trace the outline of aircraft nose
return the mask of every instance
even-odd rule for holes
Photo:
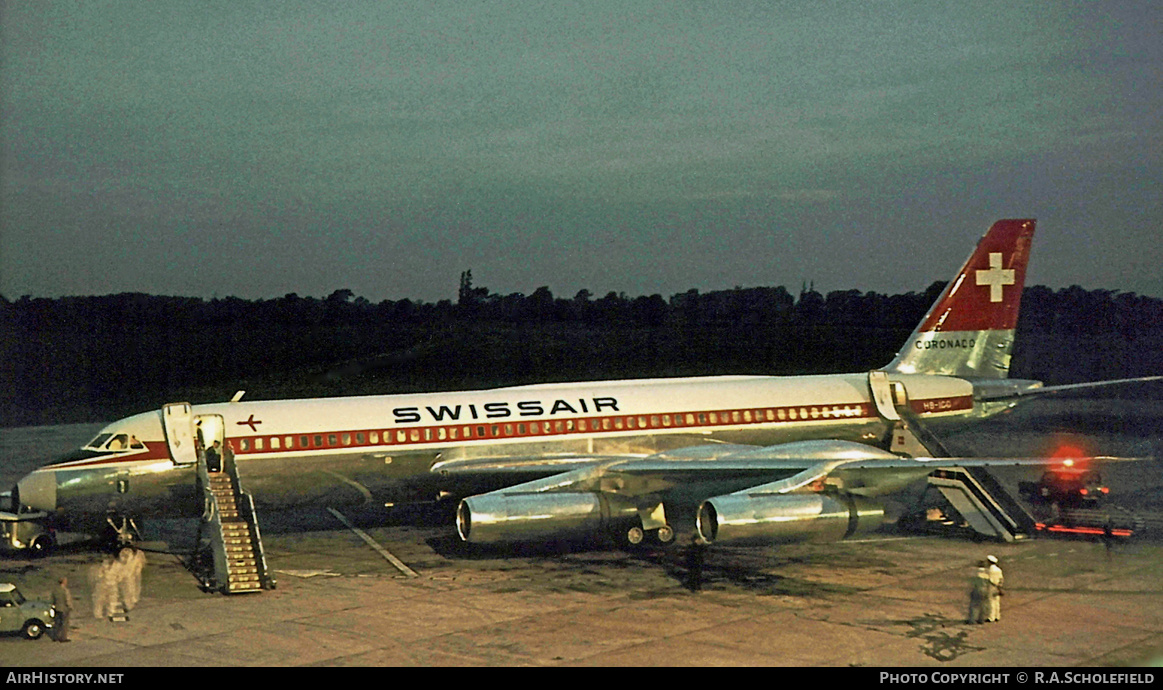
[[[57,479],[54,471],[37,470],[17,482],[18,499],[21,505],[28,506],[37,510],[51,512],[56,509],[57,491]]]

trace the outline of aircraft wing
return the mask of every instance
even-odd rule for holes
[[[476,542],[558,538],[571,531],[583,531],[639,517],[645,530],[664,526],[663,505],[679,501],[702,506],[719,501],[775,503],[775,521],[790,519],[797,510],[828,511],[838,514],[857,509],[855,503],[894,492],[940,468],[960,467],[1035,466],[1064,462],[1062,458],[1033,458],[904,457],[860,443],[827,440],[797,442],[765,447],[730,445],[698,446],[641,457],[595,457],[551,475],[466,498],[458,510],[458,528],[463,539]],[[512,461],[499,462],[491,469],[487,460],[441,468],[450,475],[471,475],[506,470]],[[531,459],[521,462],[526,472],[537,463]],[[805,502],[830,504],[804,508]]]
[[[644,456],[595,456],[585,457],[477,459],[442,463],[432,469],[453,477],[536,473],[551,475],[501,489],[494,493],[510,495],[551,492],[604,492],[634,497],[700,484],[746,484],[749,493],[786,493],[802,490],[816,482],[832,478],[847,491],[871,496],[889,493],[942,467],[1037,466],[1063,462],[1063,458],[1029,457],[903,457],[866,445],[842,441],[804,441],[766,447],[726,444],[691,447]],[[1117,459],[1101,457],[1087,460],[1102,461]]]

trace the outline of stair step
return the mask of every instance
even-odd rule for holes
[[[261,548],[257,541],[256,528],[239,506],[246,498],[240,492],[235,478],[226,473],[209,473],[207,488],[216,504],[216,521],[219,526],[218,534],[213,537],[219,544],[216,550],[219,559],[224,551],[226,561],[217,563],[218,576],[226,578],[221,591],[228,594],[237,593],[258,592],[262,590],[265,577],[262,573]]]

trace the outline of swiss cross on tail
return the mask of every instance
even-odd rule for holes
[[[989,257],[990,268],[986,270],[976,270],[976,285],[987,285],[990,289],[990,302],[1001,302],[1003,298],[1003,286],[1013,285],[1015,281],[1013,269],[1002,269],[1002,252],[990,252]]]
[[[1035,221],[1031,219],[1009,219],[996,222],[979,242],[973,253],[927,314],[887,370],[905,373],[927,373],[982,378],[1004,378],[1007,374]]]
[[[1033,219],[998,220],[980,241],[972,255],[926,317],[920,330],[941,332],[958,331],[1010,330],[1015,327],[1035,223]]]

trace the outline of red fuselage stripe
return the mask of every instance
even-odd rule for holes
[[[245,455],[277,454],[292,451],[321,451],[363,447],[394,447],[433,444],[490,442],[502,439],[547,438],[585,434],[614,434],[626,432],[696,432],[710,428],[760,426],[773,427],[805,423],[864,421],[877,416],[871,403],[854,403],[843,405],[803,405],[772,408],[750,408],[643,414],[627,414],[535,420],[508,417],[497,419],[459,420],[450,424],[408,427],[395,426],[357,430],[296,432],[226,438],[234,454]],[[76,461],[55,469],[84,468],[113,463],[151,461],[168,458],[164,440],[146,441],[147,452],[98,457],[88,461]],[[913,411],[920,414],[937,414],[972,409],[972,396],[909,401]]]

